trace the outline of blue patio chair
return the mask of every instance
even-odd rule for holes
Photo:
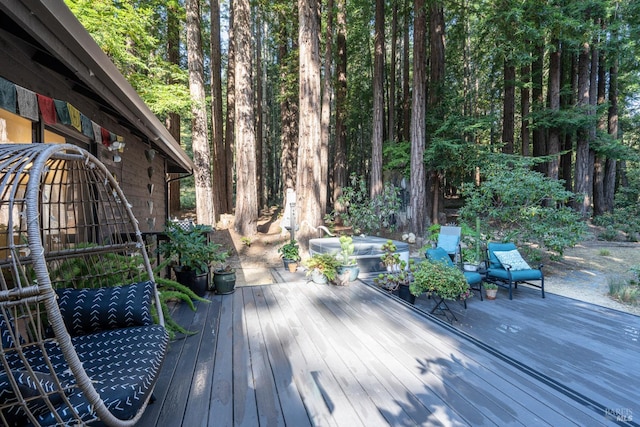
[[[427,249],[425,255],[427,259],[434,261],[440,261],[451,266],[455,266],[446,250],[440,247]],[[481,300],[483,300],[482,291],[483,276],[479,272],[463,271],[464,276],[471,289],[479,291]],[[464,307],[467,308],[466,301],[464,299]]]
[[[509,289],[509,299],[512,299],[512,289],[517,287],[520,282],[541,289],[542,298],[545,298],[544,287],[544,276],[542,270],[543,265],[541,264],[536,268],[532,268],[520,255],[514,243],[496,243],[494,242],[487,245],[488,258],[487,280],[492,282],[498,285]],[[538,284],[531,282],[540,282]]]

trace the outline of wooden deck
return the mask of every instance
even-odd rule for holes
[[[176,310],[176,319],[200,333],[173,341],[155,390],[156,402],[149,406],[139,426],[292,426],[317,425],[323,426],[504,425],[637,425],[633,416],[640,416],[638,393],[640,386],[640,318],[549,294],[544,301],[537,292],[520,287],[511,302],[505,296],[494,301],[471,300],[466,311],[456,303],[451,306],[460,321],[450,325],[359,281],[347,287],[323,286],[300,280],[269,285],[240,287],[231,296],[210,295],[211,304],[200,304],[194,314],[183,304]],[[420,298],[415,306],[428,309],[432,301]]]

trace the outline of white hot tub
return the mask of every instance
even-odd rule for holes
[[[380,258],[384,253],[380,247],[390,239],[372,236],[354,236],[353,241],[355,248],[353,256],[356,260],[361,272],[365,273],[386,271],[384,266],[381,265]],[[337,254],[340,250],[339,237],[330,237],[328,238],[318,238],[309,240],[309,250],[311,255],[318,253],[326,253]],[[400,254],[400,258],[408,264],[409,260],[409,247],[408,243],[397,241],[393,241],[397,249],[396,252]]]

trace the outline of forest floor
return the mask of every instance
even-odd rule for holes
[[[566,250],[563,258],[559,261],[544,260],[545,291],[631,313],[640,315],[640,306],[622,303],[613,299],[608,295],[610,281],[615,280],[631,279],[630,266],[640,266],[640,243],[617,241],[601,241],[597,239],[598,231],[597,227],[591,227],[587,238],[574,247]],[[256,285],[273,283],[271,268],[284,268],[277,249],[290,238],[288,232],[282,234],[277,210],[263,213],[258,222],[258,233],[253,236],[241,236],[233,230],[233,215],[224,215],[218,224],[214,239],[232,251],[229,261],[238,271],[238,286]],[[421,248],[414,244],[410,246],[411,257],[422,257]],[[387,237],[399,239],[399,234]]]

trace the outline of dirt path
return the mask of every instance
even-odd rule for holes
[[[630,277],[629,267],[640,264],[640,243],[605,242],[594,240],[587,240],[572,248],[567,249],[564,258],[557,262],[549,261],[545,263],[545,291],[640,315],[640,306],[631,306],[615,301],[608,296],[609,280],[619,277]],[[255,236],[240,236],[232,228],[233,217],[224,216],[215,235],[215,241],[223,244],[233,252],[230,262],[238,271],[238,285],[264,284],[273,283],[270,268],[281,267],[282,263],[277,250],[289,238],[288,233],[282,236],[276,212],[270,212],[259,219],[258,232]],[[409,245],[413,255],[420,256],[420,248]]]

